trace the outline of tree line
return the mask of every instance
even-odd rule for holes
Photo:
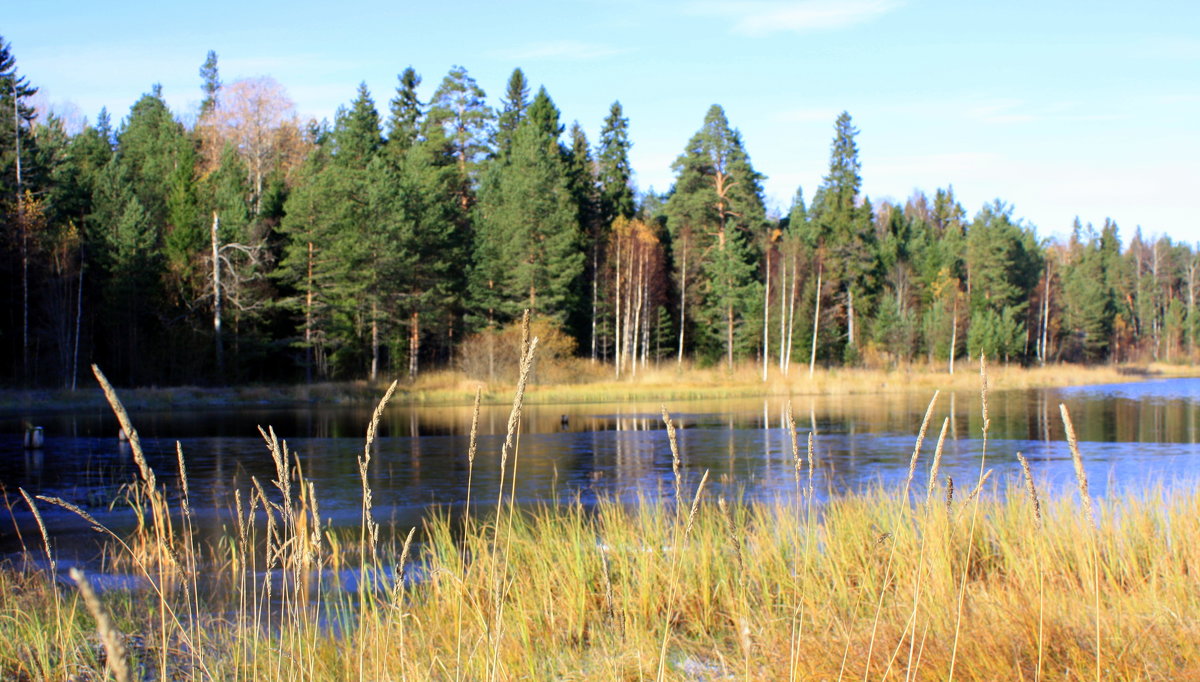
[[[505,335],[526,308],[555,341],[553,352],[602,362],[617,377],[663,363],[756,363],[788,374],[820,365],[945,362],[980,353],[1019,363],[1179,360],[1196,357],[1198,251],[1190,245],[1135,233],[1123,249],[1116,223],[1074,225],[1067,241],[1043,239],[999,199],[969,215],[949,187],[877,204],[863,194],[855,125],[847,112],[836,119],[828,170],[808,202],[799,188],[787,216],[769,216],[757,172],[737,130],[714,104],[672,166],[676,181],[665,194],[637,194],[632,184],[630,123],[614,101],[594,145],[577,122],[567,127],[545,87],[534,92],[521,69],[515,69],[496,108],[464,67],[451,68],[427,102],[417,96],[422,79],[411,67],[401,73],[383,114],[364,84],[330,122],[301,121],[282,87],[268,76],[223,83],[212,51],[198,71],[204,99],[187,126],[154,86],[117,125],[106,110],[76,130],[30,104],[38,89],[20,74],[8,44],[0,39],[0,196],[2,215],[0,381],[17,386],[73,386],[92,361],[126,384],[163,384],[346,379],[417,374],[429,367],[460,367],[481,378],[497,375]]]

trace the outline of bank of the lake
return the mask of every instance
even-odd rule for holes
[[[764,381],[761,365],[744,364],[731,371],[723,367],[665,364],[615,378],[611,367],[574,360],[568,369],[552,373],[559,379],[551,382],[535,375],[525,399],[530,404],[639,401],[652,400],[668,402],[703,399],[796,396],[872,395],[917,392],[978,390],[978,364],[959,362],[953,375],[946,366],[909,365],[888,369],[844,368],[816,368],[810,377],[807,367],[795,367],[786,375],[773,366]],[[362,381],[275,385],[147,387],[122,387],[122,399],[133,410],[158,410],[250,406],[369,405],[380,399],[389,381]],[[989,369],[989,380],[994,391],[1132,382],[1158,378],[1200,377],[1200,368],[1188,364],[1096,365],[1056,364],[1030,367],[993,363]],[[481,390],[483,404],[504,404],[510,401],[514,381],[474,379],[458,371],[440,370],[421,374],[414,380],[400,377],[394,401],[412,404],[439,405],[469,405],[477,389]],[[0,389],[0,414],[21,415],[105,408],[104,396],[89,375],[79,389]]]

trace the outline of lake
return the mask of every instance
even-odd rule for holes
[[[1200,379],[1170,379],[1111,385],[995,392],[989,396],[990,427],[987,464],[999,483],[1018,475],[1017,451],[1029,458],[1040,489],[1071,489],[1074,475],[1058,407],[1063,402],[1071,410],[1094,496],[1141,490],[1158,483],[1168,487],[1194,483],[1199,466]],[[256,407],[132,412],[151,465],[173,495],[178,489],[176,442],[185,454],[193,506],[210,534],[219,533],[238,489],[246,496],[255,476],[268,488],[275,469],[258,427],[271,427],[299,459],[304,475],[314,482],[322,515],[336,526],[358,526],[362,494],[357,463],[373,406],[312,405],[300,408]],[[626,501],[672,495],[672,457],[658,402],[525,405],[518,450],[516,496],[523,505],[614,496]],[[128,445],[118,441],[116,420],[108,409],[38,416],[32,421],[46,429],[45,447],[33,452],[22,448],[22,414],[0,415],[0,476],[10,507],[0,511],[0,556],[20,551],[21,543],[40,548],[35,526],[17,488],[74,502],[116,528],[129,527],[130,514],[107,508],[135,473]],[[710,471],[708,494],[764,500],[794,499],[796,493],[785,398],[685,401],[666,405],[678,427],[682,460],[692,487]],[[391,405],[386,411],[372,455],[370,474],[376,518],[402,535],[434,506],[461,513],[466,497],[471,407]],[[802,451],[809,431],[815,434],[816,484],[818,495],[902,483],[930,393],[792,398],[792,407]],[[975,485],[982,446],[982,415],[978,392],[940,395],[917,469],[915,486],[922,491],[943,418],[950,421],[941,470],[961,488]],[[471,497],[473,514],[494,508],[498,492],[500,450],[510,406],[483,406]],[[73,514],[40,505],[59,551],[83,556],[95,538]]]

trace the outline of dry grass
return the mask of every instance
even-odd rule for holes
[[[852,368],[818,368],[810,380],[807,367],[795,368],[786,376],[775,367],[769,369],[767,382],[763,382],[761,365],[745,361],[731,372],[725,367],[701,367],[689,361],[680,366],[671,361],[639,370],[639,374],[614,380],[611,365],[570,358],[552,376],[536,376],[526,397],[526,404],[633,400],[674,401],[708,398],[838,395],[978,390],[976,374],[965,370],[948,375],[943,365],[905,364],[888,369]],[[179,409],[236,405],[341,404],[374,405],[387,384],[363,381],[274,386],[138,388],[122,391],[125,402],[136,409]],[[1153,363],[1146,365],[1049,365],[1044,367],[994,366],[990,373],[995,390],[1128,382],[1156,378],[1200,376],[1196,365]],[[422,372],[415,381],[399,383],[395,400],[409,403],[470,405],[477,389],[481,389],[483,404],[503,404],[512,399],[513,381],[482,382],[452,368]],[[76,392],[48,391],[0,391],[0,409],[56,410],[104,407],[105,399],[101,391],[81,390]]]
[[[640,679],[1184,679],[1200,677],[1200,597],[1193,578],[1200,567],[1200,494],[1153,491],[1084,508],[1067,493],[1035,498],[1034,475],[988,487],[984,461],[971,494],[933,504],[934,479],[922,502],[911,499],[909,485],[842,495],[817,508],[801,484],[802,448],[793,440],[797,500],[774,503],[707,499],[706,473],[677,467],[674,503],[647,500],[631,505],[608,501],[517,509],[511,494],[520,449],[521,392],[517,394],[502,457],[511,459],[492,517],[459,521],[438,512],[429,516],[415,546],[412,532],[400,548],[379,542],[365,477],[362,530],[356,541],[322,527],[315,494],[284,442],[265,432],[278,479],[235,501],[236,528],[214,547],[198,547],[185,510],[159,510],[161,487],[144,471],[137,483],[142,540],[115,538],[112,551],[142,572],[151,590],[108,592],[99,599],[58,586],[40,569],[0,570],[0,679],[100,679],[126,661],[134,679]],[[402,578],[410,553],[420,577],[411,584]],[[373,425],[359,467],[370,464]],[[912,466],[937,468],[923,460],[918,442]],[[194,578],[199,569],[216,576],[211,586]],[[1080,608],[1080,594],[1093,597],[1091,608]]]

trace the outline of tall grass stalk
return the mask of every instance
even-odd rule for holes
[[[509,588],[508,573],[511,546],[512,526],[515,509],[516,476],[519,453],[520,422],[525,391],[533,365],[535,351],[538,344],[538,337],[529,338],[529,311],[526,311],[522,328],[522,357],[514,399],[507,426],[506,436],[501,454],[501,466],[494,538],[494,553],[503,545],[503,563],[500,567],[499,576],[494,576],[495,593],[494,604],[495,616],[493,629],[494,635],[490,679],[496,679],[499,673],[500,648],[502,640],[504,607]],[[510,452],[513,458],[505,539],[502,543],[499,534],[504,508],[505,469]],[[494,555],[492,561],[494,567],[496,560]]]
[[[929,474],[928,481],[926,501],[926,507],[931,503],[938,483],[938,477],[943,450],[949,424],[951,418],[944,418],[937,442]]]
[[[482,387],[477,387],[474,398],[468,448],[468,472],[465,503],[463,517],[463,537],[469,536],[472,528],[471,497],[473,485],[473,476],[474,464],[477,452],[478,427]],[[462,669],[462,610],[464,598],[455,600],[455,681],[459,680]],[[465,596],[466,592],[460,588],[461,593]],[[463,557],[464,565],[467,558]]]
[[[1038,615],[1036,640],[1037,658],[1034,678],[1035,682],[1041,679],[1043,666],[1045,646],[1044,630],[1045,608],[1045,593],[1043,563],[1042,516],[1041,505],[1030,465],[1022,453],[1018,452],[1016,456],[1021,467],[1022,473],[1031,510],[1033,515],[1036,532],[1033,539],[1033,548],[1038,595]]]
[[[684,555],[685,543],[693,529],[702,493],[709,476],[709,471],[705,470],[694,494],[687,521],[681,532],[677,529],[675,535],[675,544],[667,550],[673,555],[669,572],[669,584],[668,597],[666,601],[666,614],[659,653],[656,680],[660,682],[664,679],[666,668],[667,650],[672,630],[675,611],[675,600],[679,584],[679,569]]]
[[[1096,519],[1089,490],[1087,475],[1078,446],[1078,442],[1073,423],[1066,405],[1060,403],[1060,410],[1076,476],[1078,491],[1084,511],[1084,521],[1089,539],[1093,572],[1093,584],[1095,623],[1095,674],[1098,681],[1102,678],[1101,670],[1102,651],[1101,628],[1102,615],[1100,596],[1100,568],[1098,550]]]
[[[970,530],[968,536],[968,549],[962,572],[956,607],[954,639],[948,675],[948,681],[953,679],[957,657],[967,583],[970,571],[978,512],[978,496],[972,496],[975,502],[972,508]],[[981,352],[980,360],[982,435],[980,463],[977,490],[981,492],[987,473],[985,473],[990,422],[988,410],[988,389],[986,355]],[[947,496],[947,506],[949,507],[950,496]]]
[[[665,425],[672,457],[672,467],[674,490],[673,504],[676,508],[676,519],[682,519],[682,490],[683,486],[682,467],[677,438],[677,432],[672,420],[664,404],[661,408],[662,419]]]
[[[361,624],[376,615],[373,606],[376,600],[368,598],[368,594],[373,594],[377,588],[379,524],[373,518],[373,499],[369,481],[369,468],[372,457],[371,452],[374,446],[379,422],[387,404],[395,391],[398,381],[393,381],[376,407],[373,413],[367,429],[363,454],[358,460],[358,465],[362,489],[362,525],[360,531],[360,563],[358,583],[359,607],[358,667],[360,680],[365,679],[366,670],[364,663],[368,642],[361,636],[365,629]],[[374,673],[371,678],[376,679],[380,676]]]

